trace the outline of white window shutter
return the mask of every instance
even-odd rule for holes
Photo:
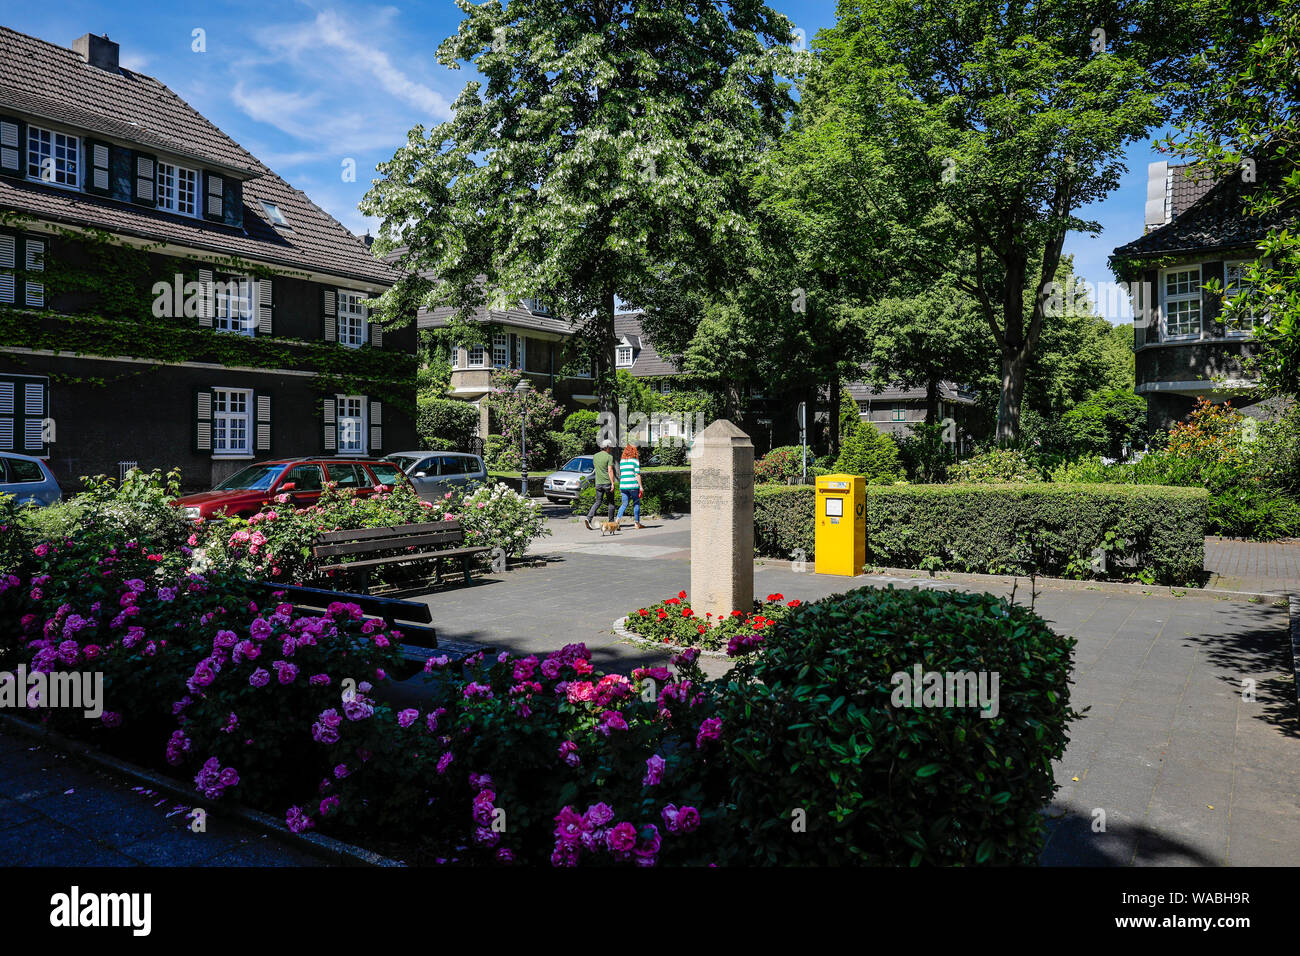
[[[323,328],[322,332],[324,341],[331,342],[337,341],[337,295],[335,290],[327,288],[322,290],[322,310]]]
[[[382,402],[372,400],[369,404],[369,454],[376,454],[383,448],[382,431]]]
[[[14,420],[11,416],[10,418],[0,417],[0,450],[14,451]]]
[[[223,193],[224,185],[222,177],[208,173],[207,178],[206,211],[208,217],[218,219],[223,218]]]
[[[109,147],[101,143],[95,143],[91,148],[91,183],[94,189],[105,192],[109,192],[110,186],[109,157]]]
[[[200,268],[198,272],[198,281],[200,285],[200,295],[198,320],[200,326],[213,327],[215,304],[213,300],[213,270]]]
[[[0,382],[0,415],[11,415],[15,414],[15,384],[11,381]]]
[[[0,270],[13,270],[16,265],[16,237],[9,235],[0,235]],[[15,277],[13,273],[0,271],[0,303],[15,303]]]
[[[271,335],[273,331],[273,287],[272,280],[264,278],[257,281],[258,334],[265,335]]]
[[[337,452],[336,402],[335,398],[323,398],[322,403],[324,425],[323,430],[323,446],[325,452]]]
[[[27,238],[25,242],[25,269],[29,272],[40,272],[44,270],[45,241]],[[43,308],[45,304],[43,283],[34,282],[29,278],[24,282],[25,294],[25,301],[28,306]]]
[[[369,340],[371,345],[376,348],[381,348],[383,339],[383,329],[381,324],[377,321],[372,320],[368,322],[369,332]]]
[[[271,448],[271,397],[268,393],[258,392],[255,400],[256,406],[255,413],[256,417],[255,452],[269,452]]]
[[[0,169],[12,172],[17,172],[21,170],[20,146],[19,128],[17,123],[9,120],[0,120]]]
[[[210,390],[200,389],[195,394],[195,405],[196,433],[195,446],[198,451],[212,451],[212,396]]]
[[[138,155],[136,165],[136,194],[138,199],[153,203],[155,196],[155,162],[150,156]]]

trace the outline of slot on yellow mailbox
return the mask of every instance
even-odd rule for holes
[[[866,523],[865,478],[841,473],[816,477],[815,557],[815,573],[851,576],[861,575],[866,559]]]

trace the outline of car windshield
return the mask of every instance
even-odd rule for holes
[[[575,472],[589,473],[594,471],[594,462],[592,458],[573,458],[561,470]]]
[[[242,490],[268,490],[276,477],[283,469],[283,464],[261,464],[247,467],[238,472],[215,487],[215,491]]]

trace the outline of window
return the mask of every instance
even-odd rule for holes
[[[590,358],[581,358],[576,364],[576,370],[573,376],[583,378],[593,378],[592,366],[592,362]]]
[[[1165,323],[1165,334],[1167,338],[1193,338],[1201,335],[1201,284],[1200,265],[1195,267],[1167,271],[1164,275],[1162,286],[1163,312]]]
[[[251,436],[252,392],[246,389],[213,389],[213,455],[231,455],[252,454]]]
[[[35,281],[31,273],[44,272],[45,256],[45,240],[4,234],[0,236],[0,303],[24,305],[36,308],[45,308],[44,283]],[[19,277],[19,270],[28,273],[25,281]]]
[[[516,346],[515,367],[521,371],[525,370],[526,348],[526,337],[522,335],[516,335]]]
[[[189,216],[196,216],[198,212],[198,174],[196,170],[161,162],[157,162],[157,207],[166,210]]]
[[[380,463],[370,465],[370,469],[378,483],[392,487],[396,487],[400,481],[399,477],[400,471],[396,466],[384,463]]]
[[[338,309],[338,340],[342,345],[355,348],[365,343],[366,310],[362,304],[363,296],[357,293],[340,290],[337,297]]]
[[[44,475],[39,465],[34,462],[23,459],[12,458],[4,460],[8,467],[8,480],[13,483],[19,483],[40,482],[44,480]]]
[[[29,125],[28,130],[28,177],[43,182],[73,188],[79,188],[80,165],[79,160],[80,142],[78,137]]]
[[[438,474],[441,476],[458,476],[465,474],[465,459],[459,456],[453,455],[441,455],[438,460]]]
[[[621,345],[616,348],[616,367],[623,368],[630,368],[633,364],[633,348],[629,345]]]
[[[329,467],[330,480],[336,483],[339,488],[356,488],[361,487],[363,483],[368,485],[368,477],[359,466],[347,464],[331,463]]]
[[[279,227],[291,228],[286,218],[277,205],[264,201],[261,202],[268,218],[274,226]]]
[[[216,330],[234,332],[250,336],[254,335],[256,324],[253,317],[253,283],[246,277],[227,277],[214,283],[212,292],[214,304],[214,326]]]
[[[451,346],[450,353],[450,365],[452,370],[456,370],[460,368],[459,364],[461,348],[459,345]]]
[[[893,409],[893,421],[906,421],[906,410],[904,406],[900,405],[896,405]]]
[[[507,366],[509,361],[509,345],[507,333],[495,333],[492,337],[492,346],[493,366],[496,368],[503,368]]]
[[[295,485],[294,491],[303,492],[320,491],[323,487],[323,473],[320,465],[296,465],[285,475],[282,484],[291,483]]]
[[[482,368],[486,367],[486,351],[483,345],[472,345],[467,350],[467,368]]]
[[[363,396],[337,396],[338,450],[340,454],[360,454],[366,451],[365,432],[365,401]]]
[[[1226,303],[1235,296],[1250,292],[1255,288],[1246,278],[1255,260],[1239,261],[1225,262],[1224,298]],[[1226,327],[1227,335],[1248,335],[1253,332],[1256,320],[1254,311],[1244,306],[1237,310]]]

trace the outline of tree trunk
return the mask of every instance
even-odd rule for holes
[[[938,421],[939,389],[939,382],[932,380],[927,383],[926,394],[926,404],[925,425],[932,426]]]
[[[607,287],[602,295],[595,326],[595,337],[597,342],[595,367],[598,411],[603,415],[611,416],[613,423],[613,435],[619,436],[618,410],[616,406],[614,385],[616,380],[614,319],[615,297],[612,287]]]
[[[1028,350],[1023,348],[1014,350],[1004,349],[1002,356],[1002,376],[998,411],[997,434],[997,443],[1004,447],[1014,444],[1018,441],[1020,433],[1021,410],[1026,374],[1029,362]]]

